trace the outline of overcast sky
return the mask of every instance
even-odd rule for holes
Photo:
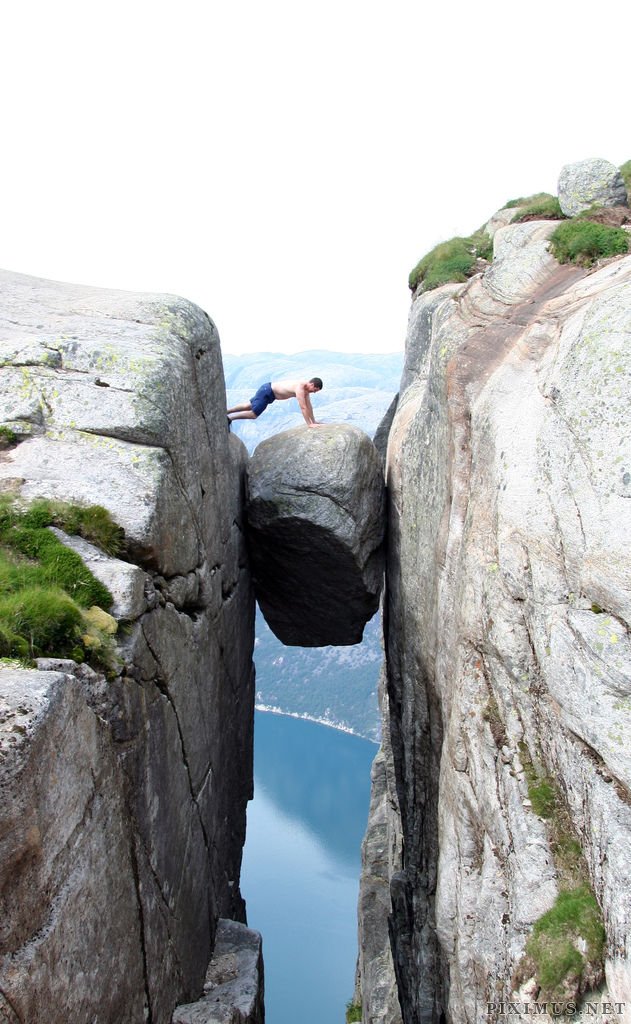
[[[200,304],[214,318],[226,352],[303,350],[311,347],[376,352],[402,348],[409,303],[408,272],[437,241],[474,231],[509,198],[555,190],[562,164],[599,155],[619,165],[631,157],[627,46],[631,4],[619,0],[586,8],[581,18],[576,2],[487,3],[330,0],[170,0],[112,0],[98,5],[84,0],[6,0],[0,16],[0,72],[2,123],[0,266],[29,274],[108,287],[178,293]]]

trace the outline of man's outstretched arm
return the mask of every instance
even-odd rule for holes
[[[308,426],[317,426],[314,414],[309,395],[303,385],[296,388],[296,397],[300,406],[301,411]]]

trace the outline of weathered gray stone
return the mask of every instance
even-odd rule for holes
[[[0,987],[17,1020],[33,1022],[94,1020],[132,1024],[143,1020],[144,994],[140,906],[135,883],[121,776],[106,724],[91,710],[83,684],[72,675],[61,671],[0,670]]]
[[[197,567],[202,534],[211,549],[212,564],[221,562],[223,538],[210,522],[211,504],[203,495],[219,491],[227,501],[225,465],[225,402],[219,343],[215,327],[203,311],[175,296],[138,295],[46,281],[1,271],[2,325],[0,340],[0,421],[17,425],[27,440],[2,455],[0,477],[24,479],[22,494],[28,498],[42,496],[105,505],[124,529],[138,557],[167,576],[186,574]]]
[[[173,1013],[172,1024],[263,1024],[264,1018],[263,996],[264,992],[262,946],[261,935],[234,921],[219,920],[215,948],[207,971],[203,996],[195,1002],[177,1007]]]
[[[268,624],[279,639],[287,645],[314,646],[355,644],[361,640],[364,626],[377,609],[383,576],[384,486],[380,457],[368,436],[354,426],[324,426],[299,428],[279,434],[258,446],[248,468],[249,497],[247,511],[250,551],[257,599]]]
[[[52,531],[62,543],[79,554],[94,576],[108,588],[114,600],[110,613],[119,620],[133,621],[149,608],[151,593],[153,586],[150,576],[137,566],[106,554],[101,550],[81,537],[68,535],[62,530],[52,527]]]
[[[382,746],[373,763],[371,775],[371,800],[366,834],[362,846],[362,870],[358,906],[359,944],[356,985],[354,1003],[362,1007],[362,1024],[401,1024],[402,1019],[396,984],[389,933],[389,923],[392,913],[390,890],[390,879],[401,867],[401,833],[389,729],[384,729]],[[382,674],[379,687],[382,715],[385,723],[390,720],[384,688],[385,681]]]
[[[495,213],[485,225],[483,230],[493,238],[498,230],[510,224],[519,211],[519,207],[504,207]]]
[[[615,165],[606,160],[593,158],[566,165],[561,170],[558,185],[558,198],[563,213],[568,217],[572,217],[594,205],[603,206],[627,205],[627,193],[621,173]]]
[[[387,444],[389,431],[395,415],[399,397],[397,393],[392,400],[373,437],[373,442],[380,456],[384,468],[387,450]]]
[[[631,653],[628,646],[631,593],[628,552],[631,541],[630,493],[631,257],[623,257],[592,273],[555,266],[545,249],[547,228],[535,223],[498,228],[494,266],[463,287],[446,286],[430,302],[429,295],[414,299],[406,380],[390,432],[387,463],[389,521],[386,607],[389,767],[395,773],[403,838],[401,866],[391,865],[393,957],[405,1021],[479,1023],[485,1002],[511,998],[511,979],[535,920],[552,904],[560,887],[546,823],[533,813],[523,766],[526,753],[555,780],[582,846],[607,933],[606,981],[611,1000],[626,1001],[631,982],[631,765],[629,761]]]
[[[103,504],[125,529],[133,564],[107,558],[83,541],[67,538],[115,594],[115,612],[130,624],[117,634],[120,675],[108,680],[72,663],[42,658],[43,674],[17,673],[23,687],[40,686],[39,675],[52,680],[37,709],[36,729],[13,715],[0,772],[0,833],[7,852],[7,875],[0,880],[0,928],[7,937],[0,951],[0,1012],[34,1024],[98,1020],[99,1024],[169,1024],[174,1006],[200,993],[219,918],[245,916],[238,883],[247,803],[252,791],[253,675],[252,662],[254,607],[244,537],[245,448],[226,430],[224,386],[218,337],[205,313],[179,298],[107,292],[2,273],[0,315],[0,416],[18,421],[23,442],[0,453],[0,484],[11,480],[23,497],[47,496]],[[26,697],[13,701],[18,715]]]

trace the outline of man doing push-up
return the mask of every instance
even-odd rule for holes
[[[306,381],[293,381],[283,380],[265,383],[257,391],[250,401],[227,410],[229,422],[240,419],[255,419],[262,414],[269,405],[276,400],[297,399],[303,416],[309,427],[317,425],[309,396],[323,389],[323,382],[318,376]]]

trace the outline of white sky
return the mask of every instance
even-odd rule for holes
[[[389,351],[402,347],[409,304],[407,273],[438,240],[472,232],[509,198],[555,189],[562,164],[597,155],[619,164],[631,158],[627,41],[631,14],[629,0],[579,6],[575,0],[534,0],[520,7],[505,2],[326,0],[308,4],[299,0],[106,0],[4,0],[0,17],[0,80],[2,108],[0,267],[25,273],[106,287],[176,292],[200,304],[216,321],[225,351],[296,351],[312,347],[354,351]]]

